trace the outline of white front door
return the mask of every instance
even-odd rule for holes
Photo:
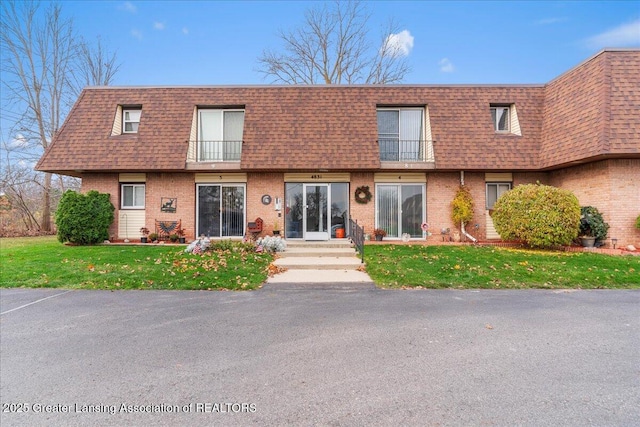
[[[329,199],[329,188],[328,184],[304,184],[303,194],[304,198],[303,202],[304,206],[303,225],[305,240],[329,240],[330,232],[329,234],[330,219],[328,207],[330,206]]]

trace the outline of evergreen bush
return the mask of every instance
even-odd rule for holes
[[[70,242],[76,244],[85,245],[99,243],[109,238],[108,230],[114,219],[114,207],[110,201],[110,195],[93,191],[83,194],[68,189],[63,195],[59,203],[55,216],[57,228],[57,237],[60,242]]]
[[[635,227],[640,230],[640,214],[636,219],[635,223]]]
[[[500,235],[502,239],[523,241],[532,247],[547,248],[564,245],[569,245],[578,235],[580,227],[580,205],[575,195],[569,191],[550,186],[535,184],[519,185],[501,196],[495,204],[492,217],[496,230]]]
[[[596,242],[605,240],[607,236],[609,225],[604,220],[601,214],[596,207],[590,206],[581,207],[580,228],[579,236],[594,237],[596,238]]]

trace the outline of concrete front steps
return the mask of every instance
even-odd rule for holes
[[[267,283],[372,283],[371,279],[365,272],[357,270],[363,265],[351,243],[347,240],[335,240],[323,242],[287,240],[287,250],[278,254],[279,258],[274,262],[275,266],[286,268],[287,271],[268,278]]]

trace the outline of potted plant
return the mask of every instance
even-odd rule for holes
[[[149,233],[149,238],[151,242],[156,242],[158,239],[158,234],[156,233],[151,233],[150,235]]]
[[[179,243],[184,244],[185,242],[185,230],[182,228],[178,228],[176,231],[176,233],[179,237]]]
[[[385,230],[378,228],[376,229],[375,229],[373,233],[375,237],[376,241],[382,241],[383,239],[387,234]]]
[[[280,230],[278,221],[276,220],[274,223],[273,231],[273,235],[276,236],[280,235]]]
[[[174,233],[169,236],[169,240],[173,243],[177,243],[179,239],[179,238],[178,234]]]
[[[149,229],[145,227],[141,227],[140,230],[141,235],[142,235],[141,239],[141,243],[147,243],[149,232],[150,234],[150,230]]]
[[[598,209],[592,206],[585,206],[581,208],[580,226],[579,237],[583,247],[592,247],[599,246],[606,239],[609,226],[604,220]]]

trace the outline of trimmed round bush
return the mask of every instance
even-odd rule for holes
[[[527,184],[518,186],[502,195],[495,204],[492,217],[496,230],[503,239],[523,241],[530,246],[540,248],[548,248],[570,244],[579,234],[581,209],[578,200],[574,194],[569,191],[550,186],[538,184]]]
[[[57,228],[57,237],[60,242],[70,242],[76,244],[85,245],[99,243],[109,238],[108,230],[114,219],[114,207],[110,201],[110,195],[93,191],[83,194],[68,189],[63,195],[59,203],[55,216]]]

